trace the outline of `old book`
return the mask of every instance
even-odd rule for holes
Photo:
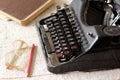
[[[26,25],[32,21],[34,19],[42,12],[51,5],[54,1],[55,0],[26,0],[28,1],[24,0],[1,0],[0,3],[0,15],[3,15],[21,24],[22,25]]]

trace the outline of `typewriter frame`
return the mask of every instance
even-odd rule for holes
[[[39,20],[37,23],[37,29],[40,39],[40,40],[44,53],[47,64],[48,70],[51,72],[56,74],[61,73],[73,71],[91,71],[100,70],[109,69],[120,68],[120,44],[110,45],[112,39],[113,41],[113,35],[112,37],[108,35],[103,32],[104,26],[100,25],[96,25],[92,26],[87,25],[84,21],[83,23],[82,15],[83,17],[83,12],[86,2],[85,0],[74,0],[70,6],[72,7],[79,22],[81,28],[83,29],[84,33],[85,36],[88,41],[88,45],[90,45],[89,47],[85,48],[85,53],[77,57],[71,61],[65,62],[67,63],[58,64],[54,64],[54,65],[50,62],[48,54],[47,54],[45,46],[49,47],[49,45],[45,45],[45,44],[49,44],[48,41],[45,35],[45,30],[44,32],[43,27],[40,23],[43,20]],[[93,36],[88,35],[89,32],[92,32]],[[43,37],[46,38],[46,39],[43,39]],[[119,36],[117,37],[118,39],[119,37]],[[116,36],[114,37],[116,38]]]

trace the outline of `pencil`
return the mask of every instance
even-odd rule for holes
[[[28,63],[26,70],[26,75],[28,78],[31,70],[32,61],[34,52],[35,46],[33,43],[32,45],[29,58]]]

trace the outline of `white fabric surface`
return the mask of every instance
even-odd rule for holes
[[[35,20],[29,25],[25,27],[26,26],[22,26],[13,21],[7,21],[0,19],[0,53],[1,51],[0,60],[0,80],[120,80],[120,69],[110,70],[105,71],[87,72],[81,72],[75,71],[77,72],[72,72],[64,74],[53,74],[47,71],[47,69],[44,57],[42,53],[42,47],[41,49],[39,38],[36,29],[35,24],[36,20],[38,20],[45,17],[56,10],[56,5],[63,5],[61,4],[65,3],[69,4],[72,0],[56,0],[55,4],[53,5],[48,9],[44,12]],[[11,45],[13,41],[18,40],[18,39],[23,40],[27,42],[29,46],[31,46],[33,42],[37,47],[36,54],[33,61],[33,66],[32,70],[33,70],[30,78],[25,77],[25,73],[20,71],[11,71],[6,69],[5,64],[5,54],[11,50],[12,45]]]

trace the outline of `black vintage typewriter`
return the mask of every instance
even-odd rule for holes
[[[49,16],[37,22],[37,28],[42,46],[43,46],[44,53],[49,71],[53,73],[62,73],[72,71],[90,71],[108,69],[119,68],[120,66],[120,0],[75,0],[69,5],[64,5],[64,7],[57,6],[57,10],[56,13],[53,13]]]

